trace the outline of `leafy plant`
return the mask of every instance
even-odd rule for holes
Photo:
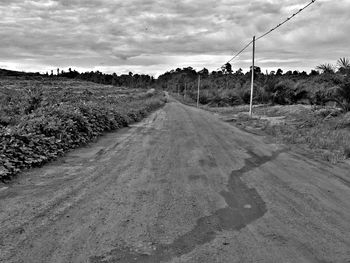
[[[7,98],[0,105],[0,181],[8,180],[23,169],[35,166],[39,166],[65,153],[70,149],[86,144],[104,132],[127,126],[129,123],[140,120],[150,112],[163,104],[161,93],[156,92],[151,96],[141,90],[129,90],[126,95],[120,96],[125,90],[95,84],[89,89],[85,88],[90,84],[83,82],[74,82],[60,81],[56,83],[61,88],[54,88],[49,85],[42,89],[38,88],[18,89],[18,82],[14,81],[16,88],[5,90]],[[16,117],[16,122],[7,121],[14,113]],[[26,83],[33,86],[32,80]]]
[[[345,111],[350,111],[350,75],[348,75],[345,79],[343,83],[340,86],[338,90],[338,93],[341,98],[342,98],[343,102],[343,107]]]
[[[338,67],[341,68],[349,68],[350,66],[350,60],[348,58],[342,57],[344,58],[339,58],[337,62]]]
[[[316,67],[316,69],[321,71],[322,73],[327,74],[333,74],[335,73],[335,69],[334,65],[333,65],[329,63],[323,63],[325,64],[321,64]]]
[[[342,57],[344,58],[339,58],[337,62],[337,65],[339,69],[340,74],[341,73],[348,73],[350,70],[350,60],[348,58]]]

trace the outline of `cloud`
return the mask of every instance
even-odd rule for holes
[[[210,69],[217,68],[248,42],[255,35],[259,36],[303,6],[308,1],[298,0],[288,0],[284,1],[272,0],[265,1],[259,0],[246,1],[240,0],[204,0],[200,1],[190,0],[169,1],[151,0],[132,0],[126,1],[112,0],[2,0],[0,4],[0,14],[2,18],[0,22],[0,55],[3,64],[14,65],[18,68],[47,71],[49,67],[77,67],[91,70],[102,63],[105,70],[138,70],[142,73],[154,73],[181,66],[206,67]],[[348,45],[350,38],[346,32],[350,25],[347,12],[350,8],[350,0],[331,1],[327,0],[320,0],[289,22],[257,43],[257,57],[265,67],[278,67],[279,63],[286,67],[295,67],[299,64],[310,69],[319,63],[334,61],[339,57],[348,55]],[[234,63],[234,67],[249,67],[245,61],[250,59],[250,52],[246,52]]]

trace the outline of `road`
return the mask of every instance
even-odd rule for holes
[[[111,263],[116,262],[201,262],[205,263],[228,262],[350,262],[350,167],[346,164],[335,166],[315,160],[303,153],[286,146],[274,144],[267,138],[245,132],[221,120],[217,115],[172,101],[139,123],[120,131],[107,134],[90,146],[75,150],[54,163],[25,172],[8,185],[0,185],[0,262],[12,263],[71,262]]]

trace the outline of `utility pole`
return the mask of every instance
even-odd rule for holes
[[[251,87],[250,102],[250,106],[249,113],[250,117],[252,117],[252,113],[253,99],[254,83],[254,72],[255,56],[255,35],[253,38],[253,47],[252,62],[251,79]]]
[[[184,98],[186,98],[187,84],[185,81],[184,88]]]
[[[199,106],[199,98],[200,84],[200,76],[198,73],[198,84],[197,99],[197,109]]]

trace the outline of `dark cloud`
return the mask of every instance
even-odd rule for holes
[[[190,0],[173,1],[147,0],[132,0],[126,1],[112,0],[2,0],[0,4],[0,56],[4,64],[27,70],[47,70],[47,67],[78,67],[91,70],[97,65],[103,66],[105,70],[139,70],[143,72],[158,73],[170,68],[175,68],[181,65],[187,66],[216,68],[249,41],[253,35],[259,36],[303,6],[308,0],[265,1],[257,0],[248,1],[238,0],[204,0],[200,1]],[[264,67],[293,66],[302,65],[306,68],[313,68],[316,64],[335,60],[340,56],[347,56],[349,39],[346,29],[350,27],[348,16],[350,0],[333,1],[327,0],[318,0],[314,5],[282,27],[257,43],[257,55]],[[248,67],[249,52],[243,54],[234,65],[238,67]]]

